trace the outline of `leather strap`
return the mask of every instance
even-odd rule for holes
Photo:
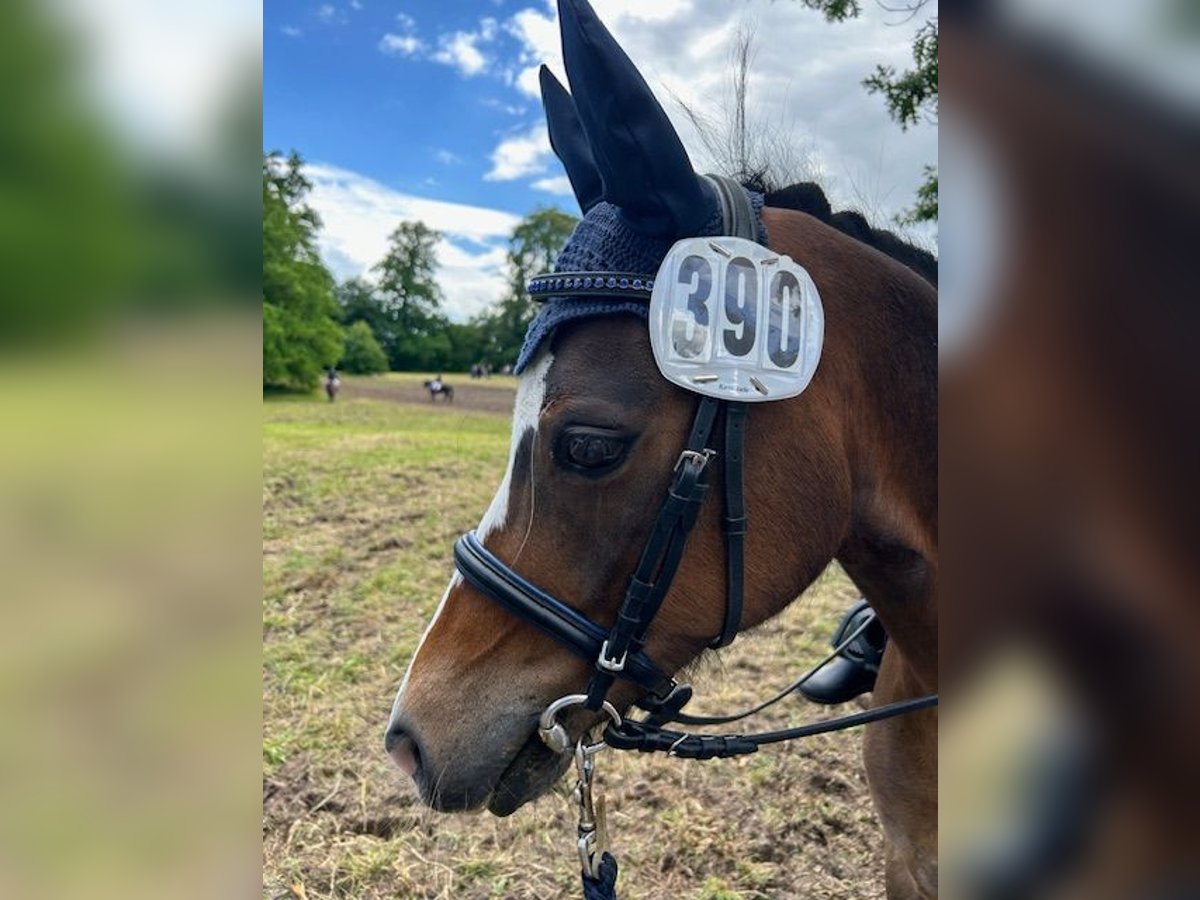
[[[704,176],[716,190],[722,210],[723,224],[723,234],[754,241],[758,240],[758,222],[751,200],[747,193],[736,180],[722,175],[709,174]]]
[[[707,465],[712,452],[707,446],[721,403],[713,397],[703,397],[698,404],[687,444],[677,463],[675,475],[638,564],[628,584],[623,602],[607,639],[595,661],[595,668],[587,688],[587,708],[599,710],[617,675],[623,671],[629,652],[641,652],[649,626],[655,617],[676,574],[688,536],[707,495]]]
[[[549,272],[536,275],[526,282],[526,291],[534,302],[542,302],[554,296],[571,296],[650,301],[656,275],[613,271],[609,272]]]
[[[473,532],[462,536],[454,545],[455,564],[467,582],[502,607],[554,639],[573,653],[589,662],[595,662],[607,633],[604,629],[578,612],[524,579],[486,549]],[[650,691],[653,696],[667,697],[675,686],[674,681],[666,675],[643,653],[635,652],[629,655],[622,675]]]
[[[938,694],[931,694],[903,700],[829,720],[781,730],[748,734],[732,734],[718,735],[690,733],[664,729],[648,722],[638,722],[626,717],[619,726],[610,724],[604,734],[604,742],[613,748],[646,752],[666,752],[672,756],[697,759],[726,758],[756,752],[761,746],[838,731],[938,706]]]
[[[714,650],[725,647],[733,641],[739,630],[742,616],[744,583],[744,540],[747,529],[747,521],[745,513],[743,476],[745,423],[747,410],[746,404],[726,400],[725,405],[724,476],[724,512],[723,525],[726,543],[727,589],[725,617],[721,633],[711,645]]]
[[[733,641],[740,627],[743,605],[744,563],[744,539],[747,527],[744,504],[743,475],[745,418],[747,410],[746,404],[726,400],[724,404],[725,417],[724,466],[724,514],[723,525],[726,539],[727,589],[725,617],[721,633],[710,646],[714,649],[725,647]],[[754,241],[758,240],[758,221],[748,193],[733,179],[726,176],[709,174],[705,176],[717,192],[722,210],[723,234]]]

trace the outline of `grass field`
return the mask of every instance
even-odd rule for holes
[[[431,404],[414,374],[347,380],[336,404],[314,398],[271,398],[264,402],[263,562],[263,898],[571,898],[579,895],[573,812],[562,789],[502,821],[487,814],[444,816],[427,811],[382,751],[382,734],[393,697],[414,647],[450,575],[453,538],[477,523],[503,473],[508,445],[513,379],[449,377],[457,392],[454,405]],[[617,891],[622,898],[874,898],[883,896],[881,840],[859,761],[861,735],[850,731],[733,760],[703,763],[607,753],[598,762],[599,791],[607,800],[611,842],[622,869]],[[693,677],[705,712],[739,709],[788,681],[819,654],[854,590],[840,570],[832,568],[782,616],[701,665]],[[829,713],[798,701],[757,723],[769,728]]]

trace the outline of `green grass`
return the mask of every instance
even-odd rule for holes
[[[345,395],[332,405],[322,398],[268,397],[263,402],[263,658],[264,898],[550,898],[578,896],[573,813],[561,793],[549,796],[502,821],[486,815],[440,816],[425,809],[382,752],[381,736],[398,682],[450,575],[452,540],[477,523],[504,471],[511,423],[501,414],[419,402],[420,375],[393,374],[365,380],[348,379]],[[621,898],[874,898],[882,896],[880,842],[858,757],[858,735],[831,736],[737,760],[701,764],[610,753],[600,760],[598,791],[607,798],[612,848],[621,863]],[[802,663],[817,658],[854,590],[839,570],[831,569],[786,613],[721,654],[720,665],[700,664],[697,680],[701,711],[725,711],[747,705],[792,678]],[[761,727],[777,727],[813,716],[813,708],[795,704],[759,721]],[[358,384],[387,387],[412,403],[354,394]],[[814,771],[849,787],[826,797]],[[511,379],[492,378],[486,390],[512,391]]]

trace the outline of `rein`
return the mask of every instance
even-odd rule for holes
[[[708,472],[715,456],[723,461],[723,528],[726,559],[726,605],[721,631],[709,644],[714,649],[729,645],[740,629],[743,607],[745,512],[743,481],[746,403],[704,396],[699,399],[687,440],[675,464],[673,477],[612,626],[604,627],[527,580],[484,547],[474,532],[462,536],[454,546],[455,564],[467,582],[498,605],[532,625],[594,667],[584,693],[563,696],[548,707],[539,721],[539,734],[548,748],[562,755],[573,748],[579,777],[574,794],[579,807],[578,846],[587,896],[611,897],[617,864],[603,849],[603,809],[591,801],[595,754],[606,747],[695,759],[727,758],[756,752],[762,746],[838,731],[937,706],[938,694],[916,697],[828,720],[785,729],[745,734],[708,734],[666,728],[670,724],[710,726],[732,723],[756,714],[782,700],[859,636],[872,620],[866,620],[823,660],[782,691],[749,710],[726,716],[692,716],[681,711],[693,696],[691,685],[677,683],[644,652],[646,637],[677,572],[688,537],[708,496]],[[605,271],[601,273],[549,273],[537,276],[528,285],[534,299],[563,295],[622,299],[649,297],[656,276]],[[734,180],[706,175],[720,197],[726,235],[756,240],[756,217],[748,196]],[[600,743],[573,742],[558,715],[574,705],[609,717]],[[621,716],[606,698],[617,679],[632,681],[646,692],[635,704],[648,713],[641,721]]]

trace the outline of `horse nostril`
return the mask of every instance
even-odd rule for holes
[[[415,779],[421,763],[421,754],[419,746],[415,738],[402,725],[395,725],[388,730],[385,739],[385,749],[404,773]]]

